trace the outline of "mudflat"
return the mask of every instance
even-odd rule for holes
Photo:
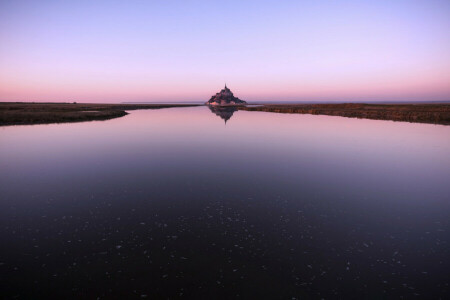
[[[450,103],[438,104],[373,104],[345,103],[343,104],[265,104],[258,106],[235,106],[236,110],[257,111],[280,113],[324,115],[383,120],[450,125]],[[158,109],[176,107],[183,107],[202,106],[202,104],[102,104],[80,103],[45,103],[3,102],[0,106],[0,126],[76,122],[99,120],[105,120],[124,116],[129,114],[125,111],[144,109]]]
[[[145,109],[158,109],[176,107],[180,107],[199,106],[195,104],[101,104],[79,103],[40,103],[10,102],[4,102],[0,104],[0,126],[11,125],[20,125],[43,124],[54,123],[77,122],[100,120],[105,120],[124,116],[128,114],[126,111],[130,110]]]
[[[371,104],[346,103],[342,104],[266,104],[259,106],[239,106],[238,110],[271,112],[280,113],[312,114],[319,115],[341,116],[343,117],[398,121],[450,125],[450,103],[440,104]]]

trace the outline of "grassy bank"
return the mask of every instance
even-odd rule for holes
[[[42,124],[54,123],[77,122],[100,120],[104,120],[121,117],[127,114],[126,110],[149,109],[158,109],[176,107],[180,107],[199,106],[188,104],[102,104],[48,103],[24,103],[0,102],[0,126],[13,125]]]
[[[348,103],[346,104],[267,104],[259,106],[235,106],[239,110],[284,113],[310,114],[372,119],[379,120],[386,120],[450,125],[450,104],[362,104]],[[42,124],[53,123],[76,122],[111,119],[126,115],[128,110],[149,109],[158,109],[176,107],[185,107],[198,106],[202,104],[96,104],[46,103],[24,103],[0,102],[0,126],[11,125]]]
[[[238,110],[255,111],[282,113],[308,114],[323,115],[338,116],[354,118],[362,118],[380,120],[386,120],[412,122],[450,125],[450,104],[361,104],[348,103],[344,104],[269,104],[253,107],[238,107]]]

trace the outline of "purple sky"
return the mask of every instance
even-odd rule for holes
[[[155,101],[205,101],[227,83],[237,97],[250,101],[267,100],[278,101],[413,101],[450,100],[450,1],[253,1],[18,1],[0,1],[0,101],[67,101],[90,102]]]

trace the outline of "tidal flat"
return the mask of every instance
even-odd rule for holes
[[[37,103],[15,102],[4,102],[0,104],[0,126],[11,125],[23,125],[44,124],[57,123],[78,122],[102,120],[106,120],[121,117],[127,115],[127,110],[150,109],[156,109],[176,107],[184,107],[199,106],[195,104],[103,104],[81,103]]]
[[[430,123],[435,124],[450,125],[450,104],[375,104],[353,103],[343,103],[341,104],[267,104],[259,106],[239,107],[238,110],[259,111],[281,113],[309,114],[320,115],[340,116],[344,117],[383,120],[387,120],[420,123]]]
[[[324,115],[337,116],[355,118],[396,121],[418,123],[426,123],[446,125],[450,125],[450,103],[432,104],[375,104],[353,103],[343,103],[341,104],[275,104],[227,106],[222,107],[235,108],[234,110],[257,111],[280,113]],[[77,122],[112,119],[127,115],[129,110],[153,109],[202,106],[202,104],[105,104],[75,103],[45,103],[5,102],[0,104],[0,126],[13,125],[24,125],[58,123]]]

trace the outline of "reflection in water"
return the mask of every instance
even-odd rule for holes
[[[27,126],[0,127],[0,245],[1,299],[156,299],[167,298],[218,299],[449,299],[450,187],[447,182],[450,177],[450,127],[433,125],[309,115],[263,113],[243,111],[226,127],[205,107],[133,111],[125,117],[107,121]],[[236,107],[210,107],[212,111],[225,120],[230,118]]]
[[[234,112],[238,110],[237,109],[235,106],[208,106],[211,111],[212,112],[221,118],[225,121],[225,123],[232,117]]]

